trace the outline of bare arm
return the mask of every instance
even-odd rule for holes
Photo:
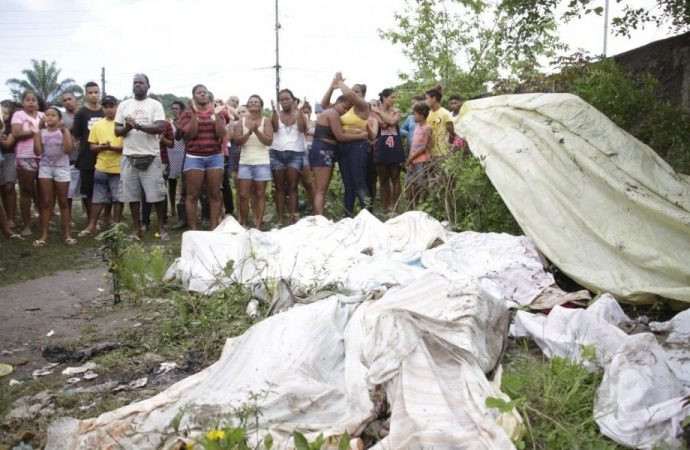
[[[249,128],[247,132],[244,132],[244,123],[246,119],[241,119],[238,123],[238,130],[234,134],[233,141],[235,145],[240,146],[245,144],[252,133],[251,127],[246,127]]]
[[[323,113],[325,116],[329,127],[332,131],[337,140],[341,142],[349,142],[354,141],[363,140],[367,139],[367,135],[365,131],[361,131],[356,133],[345,133],[340,122],[340,116],[332,110],[332,114],[327,111]]]
[[[452,121],[450,122],[446,122],[446,128],[448,132],[449,136],[449,142],[451,142],[452,143],[455,137],[455,134],[453,122]]]
[[[43,152],[41,137],[41,132],[39,131],[34,133],[33,137],[34,143],[34,152],[35,156],[40,156]]]
[[[32,138],[37,134],[31,129],[24,131],[22,129],[22,124],[15,123],[11,125],[12,135],[16,141],[21,141]]]
[[[273,138],[273,128],[271,122],[265,118],[261,118],[264,122],[263,131],[259,131],[258,127],[253,131],[256,135],[260,142],[267,146],[271,145]]]
[[[369,141],[374,141],[376,138],[378,133],[379,127],[379,122],[373,118],[369,118],[367,121],[367,137]]]
[[[72,143],[71,134],[69,130],[63,126],[62,131],[61,129],[62,134],[63,150],[65,154],[70,154],[72,149]]]
[[[127,135],[133,128],[134,130],[133,122],[128,120],[125,124],[115,123],[115,135],[119,137],[123,137]]]
[[[371,110],[376,113],[380,119],[379,123],[389,126],[397,125],[399,122],[401,117],[401,113],[399,109],[393,108],[388,112],[387,112],[380,108],[376,108]]]
[[[226,133],[224,117],[220,114],[216,114],[215,117],[215,132],[216,138],[220,141],[222,141]]]
[[[198,115],[196,110],[192,109],[191,113],[191,117],[188,123],[187,122],[183,128],[184,134],[184,139],[188,142],[196,137],[198,130]]]
[[[234,136],[235,130],[235,126],[233,122],[231,121],[226,127],[226,138],[230,141],[232,141]]]
[[[358,117],[365,120],[369,117],[369,106],[365,99],[354,93],[350,87],[345,84],[343,80],[338,80],[338,87],[347,98],[353,106],[354,110]]]
[[[271,99],[272,112],[271,119],[271,123],[272,125],[274,130],[280,129],[279,128],[279,124],[280,116],[279,112],[276,108],[275,101]]]
[[[338,86],[337,85],[338,81],[338,77],[336,73],[336,75],[331,82],[331,84],[321,100],[321,105],[324,109],[324,110],[332,106],[331,102],[331,98],[333,93]]]
[[[297,118],[296,120],[298,127],[299,132],[304,133],[306,132],[307,128],[307,121],[306,123],[305,117],[301,110],[302,105],[303,105],[301,101],[298,106],[297,112]]]

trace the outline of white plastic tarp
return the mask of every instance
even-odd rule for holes
[[[170,448],[176,440],[170,434],[172,419],[184,408],[185,412],[179,429],[191,429],[192,437],[208,429],[216,418],[233,418],[235,409],[247,401],[250,391],[258,395],[260,440],[268,430],[274,438],[274,448],[292,448],[290,437],[295,428],[304,431],[311,440],[321,431],[326,436],[360,432],[363,426],[374,418],[377,411],[371,397],[378,390],[386,391],[392,412],[390,434],[377,448],[426,448],[447,449],[465,447],[495,449],[513,449],[510,438],[497,423],[498,412],[485,407],[485,397],[496,395],[484,374],[496,366],[503,345],[509,315],[498,286],[487,279],[468,285],[454,283],[437,274],[428,273],[406,287],[391,288],[382,298],[359,303],[363,297],[335,295],[308,305],[296,307],[260,322],[238,338],[229,339],[220,360],[205,370],[178,383],[156,396],[86,420],[60,419],[49,428],[47,449],[128,448]]]
[[[281,279],[289,280],[293,291],[298,295],[308,295],[329,286],[356,292],[366,292],[386,286],[408,284],[430,270],[453,280],[472,280],[489,279],[501,285],[504,297],[521,305],[548,308],[567,301],[588,298],[588,293],[567,294],[557,289],[552,275],[544,270],[546,262],[529,238],[504,234],[467,232],[457,233],[446,231],[438,221],[421,212],[408,212],[383,223],[364,210],[353,219],[345,219],[334,223],[320,216],[304,218],[292,226],[266,232],[243,229],[232,217],[228,218],[213,232],[186,232],[183,236],[181,256],[178,266],[178,274],[187,289],[208,293],[234,281],[249,284]],[[231,271],[228,266],[228,260],[233,262]]]
[[[611,292],[618,298],[636,302],[651,301],[654,294],[690,303],[690,183],[687,176],[675,172],[653,150],[618,127],[593,107],[572,94],[525,94],[502,96],[470,101],[463,105],[460,129],[475,156],[480,157],[492,182],[526,235],[531,238],[539,249],[565,273],[585,287],[597,293]]]
[[[690,382],[687,371],[680,365],[671,363],[669,349],[673,350],[673,355],[680,362],[690,360],[690,340],[678,342],[667,348],[662,348],[653,334],[647,333],[628,335],[617,326],[630,321],[612,296],[606,293],[587,309],[569,309],[557,306],[547,316],[518,311],[511,333],[516,336],[528,336],[534,339],[548,357],[557,356],[567,358],[593,368],[604,368],[604,377],[597,391],[593,413],[602,433],[620,444],[634,448],[651,449],[663,444],[671,448],[682,448],[683,444],[678,438],[681,428],[681,421],[690,414],[690,405],[684,406],[683,396],[690,394]],[[672,342],[688,329],[689,310],[666,323],[654,325],[658,330],[667,332]],[[596,352],[594,358],[590,358],[591,348]]]

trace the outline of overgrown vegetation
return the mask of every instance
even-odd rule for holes
[[[517,408],[525,423],[525,433],[522,440],[517,443],[518,448],[543,449],[571,448],[576,449],[619,449],[623,448],[602,435],[597,426],[592,411],[595,394],[604,374],[600,371],[590,373],[582,366],[558,357],[547,360],[534,344],[524,341],[519,347],[519,351],[509,353],[501,388],[512,400],[508,402],[495,398],[487,398],[487,406],[494,407],[504,412]]]

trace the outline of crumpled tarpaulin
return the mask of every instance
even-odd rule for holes
[[[590,299],[586,291],[567,294],[556,287],[553,275],[545,271],[546,262],[529,238],[505,234],[466,232],[458,233],[446,231],[440,223],[424,213],[413,210],[382,223],[365,209],[355,217],[334,223],[320,216],[304,218],[291,226],[268,232],[244,229],[230,216],[214,232],[192,231],[184,233],[178,275],[187,289],[209,293],[234,281],[251,284],[280,279],[289,280],[293,293],[304,297],[328,285],[354,292],[366,292],[387,286],[409,284],[430,270],[453,280],[469,280],[489,279],[501,285],[503,297],[522,305],[542,309],[573,300]],[[233,262],[231,271],[227,266],[229,261]]]
[[[252,327],[242,336],[228,340],[220,360],[205,370],[177,383],[156,396],[86,420],[63,418],[52,424],[48,433],[47,449],[128,448],[169,448],[176,441],[170,436],[172,419],[184,408],[186,412],[179,427],[197,434],[206,430],[218,418],[233,418],[235,409],[248,400],[248,393],[255,392],[261,413],[259,419],[260,439],[268,430],[273,435],[275,448],[293,448],[289,437],[296,428],[313,440],[322,431],[326,437],[360,432],[364,425],[376,417],[378,407],[371,401],[377,391],[386,391],[391,410],[390,434],[375,448],[428,448],[445,449],[465,447],[495,449],[514,448],[506,432],[497,424],[498,412],[485,406],[485,398],[496,394],[485,375],[497,365],[506,338],[509,314],[499,286],[489,280],[481,280],[470,285],[453,282],[435,273],[427,273],[408,286],[391,288],[380,299],[361,302],[364,297],[337,295],[272,316]]]
[[[634,448],[651,449],[663,444],[671,448],[684,448],[678,437],[681,429],[681,421],[690,414],[690,405],[684,406],[684,396],[690,394],[690,377],[686,369],[690,355],[690,340],[687,335],[690,324],[690,309],[679,314],[670,322],[649,324],[651,329],[666,332],[664,347],[658,343],[656,338],[652,333],[627,334],[618,327],[630,321],[612,295],[604,294],[587,309],[569,309],[557,306],[547,316],[518,311],[511,333],[516,336],[528,336],[534,339],[548,357],[557,356],[567,358],[591,368],[604,368],[604,377],[597,391],[594,407],[594,417],[602,433],[620,444]],[[595,358],[589,358],[591,351],[585,351],[592,348],[595,352]]]
[[[596,293],[610,292],[618,298],[633,302],[652,302],[654,294],[690,303],[690,183],[687,175],[678,174],[651,149],[612,123],[608,118],[579,98],[570,94],[525,94],[501,96],[469,101],[463,105],[460,129],[475,156],[482,158],[487,174],[524,232],[549,259],[571,278]]]

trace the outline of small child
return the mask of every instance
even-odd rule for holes
[[[79,233],[79,237],[93,235],[97,229],[97,222],[104,205],[113,203],[114,223],[120,223],[123,209],[120,193],[120,167],[123,145],[123,138],[115,136],[115,117],[119,101],[114,97],[109,95],[104,97],[101,103],[105,116],[94,124],[89,133],[88,140],[91,150],[97,154],[94,177],[94,188],[92,200],[92,209],[88,226]],[[111,226],[106,216],[105,226]]]
[[[49,223],[56,196],[60,211],[63,226],[64,240],[67,245],[73,245],[78,242],[70,236],[70,211],[67,197],[70,181],[69,155],[72,149],[72,141],[70,131],[65,128],[61,111],[54,107],[49,107],[45,112],[44,120],[45,129],[40,130],[34,127],[34,154],[40,158],[38,175],[41,199],[40,219],[41,231],[41,237],[32,244],[36,247],[42,247],[47,243]]]
[[[409,167],[406,178],[406,189],[408,193],[408,199],[414,203],[419,199],[420,200],[427,183],[427,166],[431,157],[429,149],[431,138],[431,130],[426,121],[430,111],[429,105],[423,102],[419,102],[414,105],[412,109],[415,125],[407,163]]]

